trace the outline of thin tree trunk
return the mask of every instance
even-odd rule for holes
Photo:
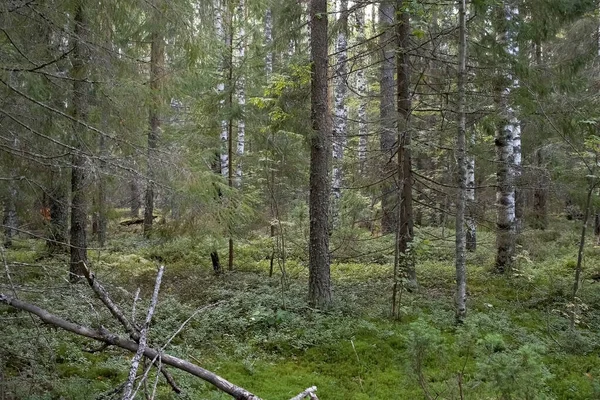
[[[338,6],[337,13],[340,26],[336,42],[335,50],[337,55],[336,66],[334,73],[334,121],[332,133],[333,135],[333,149],[332,196],[331,215],[332,227],[336,227],[339,223],[339,205],[341,198],[341,192],[343,176],[343,168],[342,164],[347,135],[348,106],[347,105],[347,88],[346,84],[347,76],[347,35],[348,25],[347,21],[348,13],[348,0],[337,0],[336,5]]]
[[[329,165],[330,149],[329,138],[331,134],[331,129],[328,122],[329,115],[328,92],[328,44],[327,31],[328,27],[327,0],[311,0],[310,7],[311,91],[311,113],[312,131],[309,139],[311,151],[309,208],[310,220],[309,259],[309,305],[318,308],[328,308],[332,301],[330,278],[329,231],[328,215],[329,207]]]
[[[395,91],[395,81],[394,77],[395,65],[394,33],[393,29],[395,12],[393,3],[387,0],[381,2],[379,6],[379,20],[382,33],[380,46],[382,50],[382,56],[380,82],[380,114],[381,134],[380,138],[381,162],[381,175],[390,178],[385,180],[382,185],[381,209],[382,213],[381,230],[384,235],[394,232],[397,226],[396,216],[397,198],[395,194],[396,188],[391,177],[395,174],[394,156],[397,150],[396,137],[396,122],[397,118],[394,101]]]
[[[101,159],[99,167],[99,174],[97,192],[98,190],[98,229],[97,231],[99,247],[104,247],[106,241],[107,229],[107,203],[106,180],[106,162]],[[107,153],[105,136],[101,133],[99,140],[99,150],[101,157],[105,157]],[[107,124],[105,119],[104,127],[106,130]]]
[[[584,217],[582,223],[581,235],[579,245],[577,262],[575,272],[575,276],[572,294],[572,305],[573,309],[571,314],[570,325],[571,329],[574,329],[578,310],[577,301],[577,295],[580,288],[581,275],[582,271],[582,265],[585,242],[587,224],[590,212],[592,195],[595,187],[595,182],[591,180],[587,195],[586,205],[584,213]]]
[[[547,204],[549,180],[545,166],[543,148],[539,148],[535,154],[538,180],[536,184],[534,192],[533,215],[532,225],[535,229],[539,229],[543,230],[547,228],[548,224],[548,209]]]
[[[466,235],[466,249],[471,252],[475,251],[477,246],[477,223],[476,216],[477,214],[475,198],[476,194],[475,189],[475,159],[471,152],[474,145],[475,139],[474,131],[470,135],[470,139],[471,149],[466,151],[466,169],[467,173],[466,182],[466,228],[467,226]]]
[[[129,183],[130,193],[130,213],[132,218],[137,218],[139,215],[141,207],[140,189],[137,180],[136,176],[132,176]]]
[[[467,294],[466,291],[466,244],[465,221],[465,211],[467,198],[468,160],[466,156],[466,112],[465,108],[466,102],[466,20],[465,15],[466,11],[465,0],[459,0],[459,42],[458,46],[459,56],[458,85],[458,129],[456,154],[457,164],[457,180],[458,186],[456,216],[456,281],[457,285],[456,296],[456,318],[457,322],[462,323],[466,317],[467,310],[466,303]]]
[[[397,222],[399,226],[399,250],[401,258],[401,267],[408,281],[408,288],[417,289],[417,281],[413,253],[410,248],[413,238],[413,203],[412,192],[413,184],[411,146],[411,129],[410,124],[411,112],[410,69],[408,52],[410,36],[410,17],[407,11],[398,11],[396,15],[398,19],[396,24],[398,45],[397,58],[397,86],[398,131],[398,167],[401,172],[399,187],[401,188],[400,218]],[[398,10],[404,10],[404,0],[399,0],[397,4]]]
[[[77,282],[84,274],[87,257],[87,243],[86,230],[87,218],[86,173],[85,158],[79,150],[84,147],[85,135],[84,127],[73,121],[72,126],[73,134],[75,138],[75,151],[72,155],[71,176],[71,191],[72,195],[71,206],[70,253],[70,271],[69,280],[73,283]],[[87,21],[84,15],[84,3],[78,1],[75,12],[75,38],[72,61],[73,97],[72,114],[75,120],[85,121],[88,109],[88,85],[85,81],[88,71],[89,53],[84,42],[87,35]]]
[[[241,187],[243,171],[242,162],[245,150],[245,115],[244,113],[246,101],[245,86],[245,76],[244,69],[246,40],[245,35],[246,11],[245,0],[240,0],[237,9],[237,16],[239,28],[237,34],[238,38],[236,44],[236,58],[239,75],[237,82],[237,91],[236,95],[239,108],[241,112],[241,116],[238,120],[238,136],[236,153],[237,157],[237,163],[235,183],[238,188]]]
[[[229,153],[228,149],[229,137],[229,122],[227,118],[222,118],[221,123],[220,142],[221,140],[220,163],[220,171],[223,178],[228,179],[229,173]],[[229,39],[225,32],[225,28],[223,18],[222,9],[225,9],[224,4],[217,4],[215,11],[215,27],[218,39],[222,42],[224,47],[227,47],[229,43]],[[223,52],[223,55],[219,64],[220,76],[222,76],[223,81],[219,82],[217,86],[217,91],[222,95],[225,91],[225,71],[228,67],[228,63]],[[220,106],[222,110],[225,108],[225,99],[220,99]]]
[[[164,40],[161,34],[158,30],[160,25],[161,13],[159,9],[160,1],[157,1],[154,5],[154,30],[151,35],[150,83],[151,99],[149,110],[148,150],[147,159],[147,171],[148,177],[145,198],[144,220],[143,229],[145,236],[149,236],[153,224],[154,212],[154,208],[156,169],[158,160],[156,153],[160,131],[160,112],[162,101],[162,80],[164,72],[165,54],[165,49]]]
[[[358,152],[359,170],[360,174],[364,176],[366,173],[367,151],[368,128],[367,123],[367,93],[367,81],[364,67],[366,63],[361,63],[361,65],[356,73],[357,94],[359,98],[358,115],[358,137],[359,135]],[[359,44],[365,43],[366,38],[365,27],[365,7],[359,7],[356,11],[356,26],[357,32],[356,43]]]
[[[12,238],[16,235],[18,223],[16,207],[17,196],[18,194],[16,182],[14,174],[12,174],[11,179],[8,184],[7,193],[5,194],[4,205],[4,215],[3,219],[4,231],[4,247],[8,248],[12,247]]]

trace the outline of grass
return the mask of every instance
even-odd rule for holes
[[[390,320],[391,267],[380,254],[353,260],[340,254],[332,266],[335,304],[326,314],[306,307],[305,297],[308,272],[304,257],[292,257],[285,265],[289,283],[283,290],[278,267],[274,276],[268,278],[270,239],[258,236],[238,243],[236,271],[213,276],[208,255],[215,243],[198,237],[182,237],[171,240],[146,240],[127,230],[114,232],[106,250],[89,252],[93,268],[117,302],[130,311],[134,291],[140,286],[143,298],[137,305],[137,320],[142,319],[159,261],[167,265],[159,305],[151,329],[152,342],[162,344],[198,307],[218,303],[194,317],[169,345],[168,351],[211,370],[266,399],[286,399],[315,384],[321,399],[585,399],[600,398],[600,360],[598,352],[600,320],[600,295],[592,280],[585,280],[580,294],[577,331],[568,329],[573,268],[577,242],[577,222],[555,220],[547,232],[524,231],[514,273],[503,277],[492,273],[494,235],[480,231],[478,252],[468,254],[469,318],[463,326],[455,326],[453,311],[454,276],[452,232],[431,228],[420,228],[416,252],[421,289],[415,293],[403,292],[400,321]],[[0,364],[5,392],[18,399],[91,399],[123,383],[131,356],[115,348],[88,354],[94,343],[36,323],[30,318],[6,307],[0,307],[0,335],[5,339],[0,346]],[[67,318],[93,327],[104,326],[116,332],[122,331],[84,285],[71,286],[65,280],[66,258],[46,256],[42,241],[21,238],[6,254],[13,282],[21,297]],[[198,379],[174,370],[175,377],[188,398],[211,399],[229,398]],[[594,274],[600,250],[589,243],[586,249],[586,278]],[[364,240],[353,252],[372,254],[385,245]],[[161,380],[157,399],[176,399]],[[5,277],[1,278],[2,290],[10,289]]]

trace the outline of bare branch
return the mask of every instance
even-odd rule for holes
[[[123,400],[129,400],[133,398],[132,393],[137,371],[139,366],[139,364],[147,344],[147,335],[152,317],[154,313],[158,299],[158,295],[165,267],[161,266],[159,269],[156,279],[153,293],[144,325],[139,335],[139,341],[138,339],[139,346],[132,361],[128,379],[123,394]]]

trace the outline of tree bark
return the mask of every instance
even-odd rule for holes
[[[455,262],[456,272],[456,282],[457,286],[455,298],[456,304],[456,318],[457,322],[462,323],[466,317],[467,310],[466,303],[467,294],[466,291],[466,243],[465,220],[465,213],[467,197],[467,181],[468,177],[467,170],[468,161],[466,155],[466,112],[465,108],[466,102],[466,20],[465,15],[466,11],[465,0],[459,0],[459,40],[458,47],[459,57],[458,80],[458,123],[457,146],[456,150],[458,191],[457,196],[456,223],[456,258]]]
[[[17,196],[18,194],[16,180],[16,176],[11,173],[11,179],[8,184],[7,193],[5,194],[4,205],[4,215],[3,219],[4,231],[4,247],[8,248],[12,247],[12,239],[16,234],[16,229],[18,225],[16,206]]]
[[[535,157],[538,179],[535,186],[534,193],[532,228],[544,230],[548,225],[548,209],[547,205],[549,181],[548,174],[545,167],[543,148],[539,148],[535,153]]]
[[[327,33],[328,25],[327,0],[311,0],[310,4],[311,94],[311,113],[312,131],[309,138],[311,151],[309,208],[310,220],[309,249],[309,304],[314,307],[324,309],[329,307],[332,301],[330,278],[329,231],[328,217],[329,205],[329,166],[331,130],[328,121],[329,116],[328,89],[328,42]]]
[[[496,242],[497,252],[495,265],[497,273],[503,273],[512,269],[514,263],[516,230],[514,171],[514,135],[516,130],[520,129],[520,125],[516,117],[515,110],[508,104],[513,82],[512,73],[504,73],[499,71],[495,89],[497,107],[501,117],[498,125],[495,143],[497,150],[497,191],[496,196],[497,204],[497,235]],[[511,16],[511,9],[503,4],[498,9],[497,23],[499,27],[497,41],[507,49],[507,54],[512,55],[516,52],[507,26]]]
[[[334,120],[332,132],[333,136],[333,149],[332,194],[331,215],[332,227],[336,227],[339,223],[339,205],[340,205],[343,176],[343,164],[344,148],[346,144],[347,136],[347,123],[348,117],[347,94],[347,88],[346,84],[348,72],[347,61],[348,0],[336,0],[339,29],[335,49],[337,56],[336,65],[334,73]]]
[[[239,75],[237,81],[237,91],[236,96],[241,115],[238,119],[238,136],[236,152],[237,160],[235,183],[236,187],[241,188],[243,171],[242,161],[245,151],[245,113],[244,115],[246,101],[245,84],[245,74],[244,69],[246,40],[245,35],[246,11],[245,0],[239,0],[236,12],[237,16],[238,28],[236,44],[236,58]]]
[[[156,153],[160,131],[160,111],[162,103],[162,81],[164,73],[165,53],[165,46],[163,37],[159,30],[161,15],[160,4],[160,0],[157,0],[154,5],[153,13],[154,17],[153,31],[151,34],[150,85],[151,97],[149,109],[148,153],[147,156],[147,183],[145,197],[144,220],[143,230],[144,236],[148,237],[152,229],[154,210],[155,187],[156,171],[158,159]]]
[[[73,283],[78,282],[84,274],[87,257],[87,239],[86,234],[87,216],[86,175],[85,157],[78,151],[85,146],[85,127],[74,121],[86,121],[88,106],[88,85],[85,81],[88,73],[89,51],[86,46],[85,39],[87,35],[87,21],[84,14],[84,3],[78,1],[75,12],[75,38],[72,61],[73,95],[72,113],[74,120],[72,124],[72,128],[75,141],[74,146],[77,150],[72,154],[71,177],[71,191],[72,195],[71,204],[70,255],[70,271],[69,280]]]
[[[410,120],[411,116],[410,69],[408,53],[410,36],[410,17],[407,11],[403,11],[405,0],[400,0],[396,3],[398,8],[396,25],[398,45],[397,58],[397,95],[398,123],[398,167],[400,172],[398,188],[401,188],[399,225],[399,253],[401,257],[401,267],[406,278],[410,289],[417,289],[417,282],[413,252],[410,247],[413,239],[413,202],[412,191],[413,187]]]
[[[397,118],[394,101],[395,91],[395,81],[394,77],[395,65],[394,30],[393,30],[395,10],[392,1],[386,0],[379,4],[379,19],[381,34],[381,39],[382,58],[380,76],[380,116],[381,134],[380,138],[381,162],[381,175],[389,178],[382,183],[381,204],[382,215],[381,228],[382,234],[388,234],[394,232],[397,226],[396,208],[397,204],[396,187],[391,178],[395,174],[396,168],[394,157],[397,151],[396,136],[396,122]]]
[[[360,174],[364,176],[366,173],[367,151],[368,128],[367,123],[367,109],[368,103],[367,97],[368,93],[367,88],[367,81],[365,73],[365,63],[361,63],[361,65],[356,73],[357,96],[359,96],[358,117],[358,137],[359,135],[358,152],[359,170]],[[356,43],[359,44],[365,43],[366,38],[365,27],[365,7],[360,7],[355,11],[357,30]]]

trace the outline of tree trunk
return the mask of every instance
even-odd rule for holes
[[[99,173],[97,190],[98,192],[98,224],[97,235],[99,247],[104,247],[106,241],[107,227],[107,204],[106,181],[106,163],[101,159],[99,167]],[[105,157],[107,153],[105,136],[100,133],[99,142],[99,150],[101,157]],[[107,125],[106,121],[103,125],[106,131]],[[104,118],[108,118],[105,115]]]
[[[358,117],[358,137],[359,135],[358,152],[359,170],[360,174],[364,176],[366,173],[367,151],[368,128],[367,123],[367,112],[368,100],[367,81],[365,73],[365,63],[362,63],[356,73],[357,96],[359,96]],[[365,7],[359,7],[356,11],[356,25],[357,32],[356,43],[359,44],[365,43],[366,38],[365,27]]]
[[[130,193],[130,213],[132,218],[137,218],[139,215],[141,207],[141,203],[140,190],[137,180],[137,176],[132,176],[129,183]]]
[[[72,154],[71,177],[71,218],[70,241],[70,271],[69,280],[73,283],[77,282],[84,274],[87,261],[87,243],[86,230],[87,218],[86,173],[85,158],[79,150],[85,146],[85,128],[73,120],[72,127],[76,151]],[[88,72],[89,52],[86,47],[85,40],[87,32],[87,23],[84,13],[84,2],[78,2],[75,11],[75,38],[72,61],[73,97],[72,114],[75,120],[85,121],[88,109],[88,85],[85,81]]]
[[[344,148],[346,144],[347,132],[348,109],[347,102],[347,89],[346,82],[348,73],[347,70],[347,35],[348,25],[347,21],[348,13],[348,0],[338,0],[335,2],[338,7],[336,11],[339,19],[340,29],[337,37],[335,49],[337,55],[336,66],[334,73],[334,123],[332,132],[333,136],[333,150],[332,193],[331,218],[333,228],[339,225],[339,206],[341,198],[341,192],[343,176],[343,163]]]
[[[241,115],[238,121],[238,136],[236,153],[237,157],[237,162],[235,183],[237,188],[241,187],[243,171],[242,160],[245,150],[245,115],[244,113],[246,101],[245,86],[245,74],[244,70],[245,56],[245,51],[246,41],[245,34],[246,13],[245,0],[239,0],[236,13],[239,27],[237,32],[236,49],[236,58],[239,75],[237,82],[237,91],[236,96]]]
[[[382,214],[381,229],[383,235],[395,232],[397,225],[396,217],[397,197],[395,193],[396,189],[392,179],[396,169],[394,157],[397,149],[396,140],[396,113],[394,101],[395,91],[395,81],[394,77],[395,67],[395,60],[394,35],[393,29],[395,10],[392,2],[387,0],[381,2],[379,6],[379,20],[382,33],[381,38],[382,59],[380,81],[380,114],[381,134],[380,139],[381,161],[381,177],[389,177],[382,183],[381,206]]]
[[[501,117],[498,125],[495,143],[497,148],[497,237],[496,242],[497,252],[495,265],[497,273],[503,273],[512,269],[514,261],[516,232],[515,196],[514,177],[514,139],[515,131],[520,129],[520,124],[516,117],[515,111],[508,103],[511,90],[514,82],[512,74],[499,72],[495,88],[498,111]],[[509,55],[516,55],[516,49],[512,37],[510,37],[507,25],[511,17],[512,10],[504,5],[498,9],[498,21],[499,25],[497,42],[506,48]]]
[[[468,171],[467,167],[469,163],[466,156],[466,112],[465,108],[466,100],[466,20],[465,15],[466,11],[465,0],[459,0],[459,42],[458,46],[459,56],[458,83],[458,129],[456,155],[457,163],[457,180],[458,186],[456,216],[456,258],[455,262],[456,272],[456,282],[457,286],[456,295],[456,318],[457,322],[462,323],[466,317],[467,310],[466,305],[466,244],[465,221],[465,213],[467,197]]]
[[[7,193],[5,194],[4,205],[4,215],[3,219],[4,231],[4,247],[8,248],[12,247],[12,238],[16,235],[17,231],[18,222],[16,208],[17,195],[18,195],[16,180],[16,176],[11,173],[11,179],[8,184]]]
[[[221,123],[220,142],[221,140],[220,163],[220,171],[223,178],[228,179],[229,175],[229,153],[228,149],[229,145],[229,128],[230,124],[227,118],[222,118]],[[221,41],[224,47],[227,47],[229,43],[228,37],[225,32],[225,28],[224,24],[222,10],[226,8],[221,4],[217,4],[215,11],[215,27],[217,36]],[[217,90],[220,94],[224,94],[225,90],[225,72],[228,67],[224,53],[219,64],[220,74],[223,80],[217,84]],[[225,107],[225,100],[224,98],[220,100],[220,104],[222,111]]]
[[[477,246],[477,223],[476,216],[477,214],[475,198],[475,158],[471,153],[475,140],[474,132],[472,132],[470,138],[471,150],[466,151],[466,170],[467,174],[466,179],[466,209],[465,213],[466,223],[466,249],[471,252],[475,251]],[[466,89],[466,81],[465,83],[465,91]]]
[[[153,10],[154,20],[153,31],[151,35],[150,74],[150,84],[151,98],[149,108],[148,154],[147,155],[147,183],[145,197],[144,222],[143,227],[144,236],[148,237],[152,229],[154,211],[154,207],[156,170],[158,160],[156,153],[160,131],[160,112],[162,101],[162,80],[164,72],[165,55],[164,40],[162,36],[158,31],[160,25],[161,11],[159,8],[160,2],[158,1],[154,5],[155,9]]]
[[[313,307],[325,309],[329,307],[332,301],[330,278],[329,231],[328,215],[329,207],[329,161],[330,151],[329,138],[331,134],[328,121],[329,117],[328,90],[328,42],[327,33],[328,25],[327,0],[310,0],[310,23],[311,31],[310,35],[311,63],[311,113],[312,131],[309,138],[311,151],[309,208],[310,220],[309,249],[309,304]]]
[[[397,59],[397,83],[398,133],[398,167],[401,172],[399,178],[399,188],[401,188],[400,218],[397,222],[399,226],[399,250],[402,269],[408,281],[408,288],[416,289],[417,283],[413,252],[410,248],[413,238],[413,203],[412,192],[413,184],[411,146],[411,129],[410,125],[411,109],[410,76],[410,69],[408,52],[410,36],[410,15],[405,11],[395,13],[398,19],[396,23],[398,44]],[[398,0],[397,5],[399,10],[405,9],[404,0]]]
[[[538,180],[535,186],[534,193],[533,214],[531,224],[533,228],[543,230],[547,228],[548,222],[548,209],[547,204],[549,180],[547,172],[545,168],[545,163],[544,159],[543,148],[539,148],[535,154],[535,159],[536,163]]]

